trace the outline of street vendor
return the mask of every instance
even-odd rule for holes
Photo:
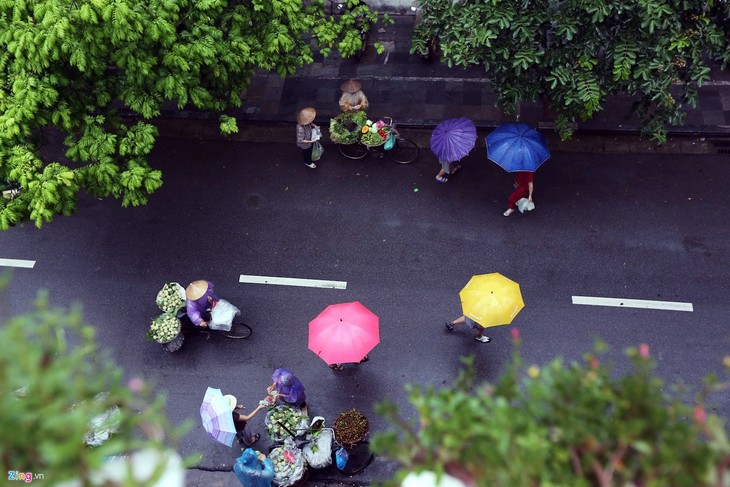
[[[219,300],[218,296],[213,292],[214,284],[206,280],[196,280],[188,285],[185,292],[186,296],[186,305],[187,315],[194,325],[200,327],[208,327],[207,320],[209,315],[208,310],[214,307]]]
[[[245,487],[270,487],[275,474],[272,461],[263,454],[247,447],[243,452],[235,461],[233,468],[234,472],[241,483]]]
[[[305,391],[303,384],[292,372],[287,369],[280,368],[275,370],[272,376],[272,383],[266,390],[272,395],[276,390],[275,397],[285,403],[300,409],[304,414],[308,414]]]
[[[369,106],[369,102],[362,89],[361,83],[355,80],[348,80],[340,86],[343,93],[339,101],[339,105],[342,112],[348,113],[367,110]]]

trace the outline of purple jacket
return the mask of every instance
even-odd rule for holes
[[[188,316],[195,326],[200,326],[200,322],[204,321],[201,315],[210,306],[208,302],[208,295],[215,301],[219,300],[218,296],[213,292],[214,284],[207,280],[208,288],[204,295],[196,300],[192,300],[186,299],[186,308]]]

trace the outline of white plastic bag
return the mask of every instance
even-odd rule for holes
[[[281,487],[288,487],[293,485],[303,477],[306,466],[301,450],[297,448],[295,442],[290,438],[285,441],[284,445],[273,449],[269,455],[269,457],[274,465],[274,469],[275,475],[273,480],[273,484]]]
[[[211,311],[211,319],[208,324],[209,328],[215,330],[230,331],[233,318],[240,313],[240,309],[239,309],[226,300],[220,299]]]
[[[518,208],[521,213],[523,213],[526,211],[530,211],[534,210],[535,207],[534,202],[531,201],[526,198],[521,198],[516,203]]]

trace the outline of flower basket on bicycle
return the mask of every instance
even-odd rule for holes
[[[362,111],[358,112],[343,113],[331,119],[329,130],[332,142],[338,144],[354,144],[359,142],[361,134],[361,129],[367,120],[367,115]]]
[[[391,131],[391,126],[380,120],[375,121],[367,120],[361,129],[361,133],[360,142],[364,145],[370,148],[381,146],[385,144]]]

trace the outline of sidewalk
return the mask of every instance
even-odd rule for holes
[[[263,72],[257,73],[245,95],[242,107],[231,112],[239,121],[240,133],[227,138],[231,140],[252,141],[291,141],[292,126],[298,110],[306,106],[313,106],[318,110],[317,121],[325,127],[329,118],[339,113],[340,83],[351,78],[360,80],[370,102],[369,113],[373,116],[392,116],[401,128],[410,129],[404,134],[423,147],[427,147],[431,129],[444,119],[461,116],[472,119],[483,136],[500,123],[516,121],[515,116],[507,116],[494,106],[496,98],[482,69],[477,66],[469,69],[451,68],[437,61],[429,63],[409,53],[411,31],[415,18],[407,15],[393,15],[394,24],[384,28],[375,28],[371,37],[385,46],[384,54],[377,55],[371,47],[360,61],[341,59],[335,54],[326,59],[316,54],[314,63],[300,69],[292,76],[285,78]],[[668,142],[662,146],[638,138],[639,122],[628,115],[632,99],[618,96],[610,98],[602,111],[589,121],[578,124],[578,129],[570,141],[562,142],[544,119],[541,103],[522,103],[519,121],[538,127],[545,134],[552,150],[561,151],[635,153],[680,153],[707,154],[730,153],[730,69],[721,72],[718,66],[712,66],[712,81],[699,89],[699,99],[697,107],[688,111],[685,126],[671,128]],[[161,116],[161,133],[167,136],[219,138],[217,116],[193,111],[170,110]],[[181,117],[199,122],[195,127],[181,127],[172,121]]]

